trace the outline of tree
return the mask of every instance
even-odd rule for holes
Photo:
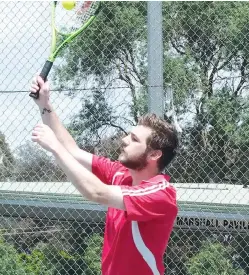
[[[66,181],[66,177],[62,170],[57,166],[50,156],[36,146],[32,144],[28,142],[20,147],[19,147],[17,151],[16,164],[14,175],[16,181],[57,181]]]
[[[89,95],[85,95],[80,113],[74,117],[68,128],[76,139],[81,148],[98,147],[97,151],[106,152],[110,158],[117,157],[117,153],[112,150],[109,155],[109,148],[101,147],[108,140],[112,140],[124,133],[126,133],[126,129],[134,125],[134,121],[137,121],[139,114],[145,113],[147,109],[145,102],[147,94],[146,90],[143,86],[146,82],[146,66],[144,65],[146,61],[146,39],[144,26],[146,25],[146,5],[142,2],[104,2],[102,10],[96,21],[87,31],[85,36],[79,37],[76,43],[72,44],[68,51],[64,51],[64,65],[56,69],[56,79],[61,87],[68,86],[68,81],[73,82],[75,86],[82,84],[83,80],[92,82],[92,90]],[[124,93],[122,87],[115,91],[112,87],[116,84],[125,88],[127,100],[123,100]],[[82,53],[80,59],[75,53]],[[105,142],[101,142],[104,138]]]
[[[171,167],[175,179],[193,182],[230,182],[243,183],[244,179],[244,172],[243,165],[239,166],[241,155],[244,162],[248,155],[244,153],[248,146],[247,137],[248,131],[246,123],[247,119],[248,99],[246,92],[246,84],[248,80],[248,42],[246,38],[248,34],[248,8],[248,3],[203,2],[197,3],[191,2],[182,4],[168,2],[164,7],[164,26],[165,34],[168,38],[169,48],[171,52],[169,59],[174,59],[176,64],[180,65],[180,69],[176,70],[172,77],[169,73],[166,81],[172,83],[176,97],[176,102],[178,106],[178,114],[184,114],[185,120],[193,111],[191,125],[185,131],[183,142],[182,154],[174,164],[175,170]],[[181,80],[184,70],[188,71],[184,81]],[[190,85],[189,79],[195,79],[194,84]],[[243,138],[238,139],[238,130]],[[179,59],[183,61],[181,66]],[[235,78],[230,76],[235,74]],[[190,109],[186,109],[186,104]],[[177,169],[180,173],[176,174]]]
[[[90,98],[83,100],[82,108],[79,113],[72,120],[68,127],[69,131],[76,140],[76,141],[81,148],[85,146],[92,146],[96,147],[103,139],[103,135],[110,127],[114,129],[114,135],[120,132],[125,133],[125,130],[119,125],[120,119],[115,115],[115,111],[113,109],[107,101],[103,93],[99,90],[95,90]]]
[[[20,261],[24,266],[25,271],[30,272],[33,274],[49,275],[56,274],[65,274],[80,275],[101,274],[101,251],[103,238],[97,233],[90,236],[84,236],[84,242],[81,243],[82,246],[80,250],[75,249],[75,245],[71,243],[72,239],[72,235],[68,234],[69,242],[65,238],[56,240],[55,236],[53,240],[46,243],[44,242],[37,244],[35,248],[29,254],[23,253],[20,254]],[[59,237],[59,233],[57,237]]]
[[[12,177],[12,173],[14,165],[14,158],[9,147],[5,139],[4,133],[3,135],[0,131],[0,181],[4,181],[7,180]]]
[[[52,275],[57,273],[56,267],[52,265],[49,265],[46,260],[46,256],[40,251],[39,250],[35,250],[29,255],[30,254],[21,253],[19,256],[19,262],[22,263],[23,267],[25,271],[25,274],[42,275]]]
[[[29,274],[31,275],[31,273],[25,273],[25,271],[23,266],[19,261],[18,254],[14,247],[4,242],[2,238],[1,237],[0,244],[0,272],[1,274],[12,275],[22,275]]]
[[[211,1],[207,2],[163,2],[164,67],[164,85],[172,84],[174,93],[177,114],[184,128],[184,134],[181,141],[181,154],[169,168],[174,181],[209,182],[235,182],[242,184],[247,176],[244,166],[238,166],[248,158],[247,146],[248,129],[247,125],[248,117],[248,103],[247,88],[249,72],[248,21],[249,11],[247,2],[222,2]],[[99,135],[100,139],[112,136],[111,129],[121,126],[123,130],[137,122],[138,116],[147,111],[147,76],[146,2],[104,2],[102,13],[86,32],[84,36],[80,36],[62,55],[65,62],[56,71],[56,79],[62,88],[68,86],[73,89],[87,83],[91,93],[84,96],[95,99],[90,104],[96,105],[92,114],[87,113],[85,108],[88,104],[82,104],[81,119],[90,123],[77,123],[79,134],[89,129],[94,136]],[[120,86],[126,88],[122,95],[124,100],[118,100]],[[107,92],[116,87],[116,92],[111,97]],[[96,106],[101,102],[101,108]],[[108,120],[108,128],[105,128]]]
[[[234,249],[236,251],[235,256],[235,265],[239,267],[244,269],[246,274],[249,274],[249,252],[248,254],[249,248],[249,235],[243,234],[237,234],[237,237],[236,235],[232,237],[232,242],[231,240],[230,244]]]
[[[101,273],[101,255],[103,239],[99,234],[94,234],[90,236],[87,241],[87,247],[84,254],[84,259],[86,263],[87,268],[86,271],[86,275],[100,275]]]
[[[246,273],[242,269],[234,268],[232,262],[231,248],[223,246],[218,243],[205,243],[199,252],[186,263],[187,269],[187,274],[196,275],[210,275],[208,274],[217,275],[242,275]]]

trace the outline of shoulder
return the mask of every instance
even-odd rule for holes
[[[176,200],[176,188],[168,181],[169,177],[168,175],[158,175],[148,180],[143,180],[139,185],[131,186],[122,186],[123,193],[124,195],[137,196],[144,196],[156,198],[156,197],[161,198],[159,199],[163,201],[168,199],[166,197],[170,198],[170,196],[172,200]]]
[[[125,170],[125,167],[118,161],[113,161],[110,159],[106,157],[95,155],[93,155],[92,160],[93,167],[94,166],[105,166],[105,167],[109,166],[110,168],[114,168],[118,171],[119,169],[120,171]]]

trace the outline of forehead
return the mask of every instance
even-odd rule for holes
[[[152,131],[150,128],[140,125],[136,125],[138,126],[133,127],[131,131],[134,134],[142,141],[143,139],[144,141],[151,135]]]

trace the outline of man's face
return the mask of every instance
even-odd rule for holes
[[[141,170],[147,166],[148,164],[148,153],[147,144],[146,142],[148,138],[151,134],[152,130],[148,128],[141,125],[137,125],[125,138],[122,139],[121,152],[119,156],[119,161],[126,167],[133,170]]]

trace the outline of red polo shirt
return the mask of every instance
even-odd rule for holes
[[[135,275],[139,274],[146,275],[164,275],[163,255],[166,249],[176,216],[178,211],[176,201],[176,190],[169,182],[170,176],[161,174],[156,176],[147,181],[142,181],[140,185],[136,186],[132,186],[132,179],[128,169],[118,162],[113,162],[106,158],[94,156],[92,166],[92,172],[102,181],[107,184],[120,185],[123,193],[126,211],[113,208],[108,208],[106,220],[102,258],[102,275]]]

